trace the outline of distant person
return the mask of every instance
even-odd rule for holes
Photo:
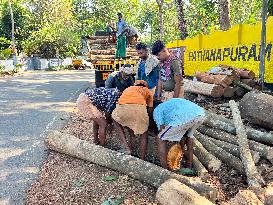
[[[138,43],[136,46],[136,50],[140,59],[137,66],[136,79],[139,80],[144,80],[148,83],[148,87],[154,96],[156,90],[157,82],[158,84],[159,74],[159,60],[154,56],[149,53],[148,49],[146,44],[142,43]]]
[[[111,73],[108,77],[105,82],[105,87],[108,88],[116,88],[121,92],[122,92],[127,88],[134,85],[134,79],[132,75],[134,73],[133,66],[130,64],[125,64],[125,65],[121,67],[120,71]]]
[[[138,32],[136,28],[132,26],[129,26],[128,30],[127,31],[127,36],[128,42],[127,40],[128,45],[126,46],[131,45],[135,45],[137,43],[138,39],[139,35],[138,37]]]
[[[159,63],[160,68],[159,79],[157,89],[157,99],[160,100],[165,101],[172,98],[180,98],[184,97],[183,81],[182,74],[182,67],[180,62],[178,58],[174,56],[172,56],[162,41],[156,41],[153,45],[152,50],[152,54],[156,56],[160,61],[160,65]]]
[[[94,144],[98,144],[105,147],[106,135],[106,128],[109,122],[111,122],[111,115],[116,106],[116,103],[120,95],[119,89],[109,89],[101,87],[101,88],[88,89],[83,93],[81,93],[76,103],[77,107],[84,116],[89,119],[93,120],[93,140]]]
[[[149,117],[152,113],[153,101],[153,97],[151,93],[148,88],[148,86],[146,82],[142,80],[136,80],[135,85],[128,88],[123,92],[119,99],[115,110],[113,111],[112,116],[114,123],[115,129],[117,130],[123,144],[126,150],[126,153],[130,154],[133,152],[135,144],[135,135],[140,135],[140,157],[144,160],[147,148],[148,136]],[[129,144],[127,143],[125,135],[124,128],[128,128],[130,135],[131,139]]]
[[[116,33],[117,40],[116,47],[116,58],[125,58],[126,56],[126,33],[128,29],[128,25],[127,24],[123,19],[123,15],[120,13],[117,14],[118,18],[118,21],[116,25],[117,32]]]
[[[116,32],[115,23],[111,21],[107,26],[106,29],[107,34],[108,32],[109,38],[109,42],[116,43]]]
[[[205,117],[205,113],[204,109],[200,107],[191,101],[180,98],[174,98],[162,103],[155,108],[153,113],[154,121],[156,122],[159,132],[157,139],[158,149],[160,160],[162,167],[172,169],[180,169],[180,161],[184,152],[184,146],[187,145],[186,166],[188,174],[193,174],[192,170],[193,166],[192,162],[193,160],[193,143],[194,133],[199,126],[203,123]],[[177,153],[168,153],[167,148],[167,142],[178,143],[178,146],[181,150],[179,157]],[[175,158],[169,158],[167,161],[167,156],[171,155]]]

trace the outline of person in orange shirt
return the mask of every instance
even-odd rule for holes
[[[140,155],[141,159],[145,158],[147,147],[148,137],[149,115],[151,116],[153,109],[153,96],[149,89],[148,90],[148,85],[146,81],[142,80],[137,80],[134,85],[124,90],[118,101],[115,109],[112,114],[112,119],[113,117],[115,129],[117,130],[122,142],[126,149],[126,153],[131,154],[134,148],[135,142],[135,135],[140,135],[141,144],[140,151]],[[128,145],[125,135],[124,129],[125,127],[129,128],[129,131],[131,139]]]

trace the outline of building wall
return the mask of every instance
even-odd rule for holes
[[[197,71],[206,71],[217,65],[228,65],[240,68],[246,68],[255,72],[258,77],[259,73],[259,55],[261,35],[261,23],[253,25],[237,25],[226,31],[215,31],[208,35],[200,35],[190,39],[190,38],[183,41],[179,40],[174,41],[167,44],[167,48],[175,48],[185,46],[186,50],[184,56],[184,71],[186,75],[192,76]],[[273,46],[272,48],[273,40],[273,17],[269,17],[267,21],[267,39],[265,71],[265,83],[273,83]]]

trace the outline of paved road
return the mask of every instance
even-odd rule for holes
[[[31,184],[36,177],[40,167],[47,156],[43,143],[43,139],[47,131],[50,129],[58,128],[61,116],[72,110],[79,92],[88,87],[93,85],[94,75],[92,71],[41,72],[36,72],[28,73],[22,76],[11,78],[7,80],[0,79],[0,205],[5,204],[19,205],[24,204],[24,199],[26,195],[26,190]]]

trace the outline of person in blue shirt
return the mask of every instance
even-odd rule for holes
[[[150,54],[149,53],[148,49],[146,44],[142,43],[140,43],[136,45],[136,50],[140,59],[138,63],[136,75],[136,80],[143,80],[147,82],[148,84],[148,90],[149,88],[153,95],[156,94],[156,87],[158,82],[159,76],[159,60],[154,56]]]
[[[156,107],[153,113],[153,117],[159,131],[157,139],[159,156],[162,167],[169,168],[167,158],[168,153],[166,144],[169,142],[175,142],[181,144],[182,153],[184,153],[184,146],[187,145],[187,156],[186,167],[192,171],[193,151],[193,143],[194,133],[198,127],[202,124],[205,118],[205,113],[204,109],[200,107],[196,104],[188,100],[181,98],[173,98],[162,103]],[[180,160],[179,163],[180,166]]]

